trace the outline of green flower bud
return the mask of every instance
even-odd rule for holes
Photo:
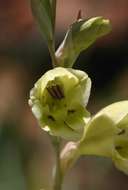
[[[82,154],[86,154],[104,156],[111,157],[115,164],[117,168],[123,171],[128,174],[128,101],[121,101],[108,106],[103,109],[94,116],[89,122],[86,128],[85,127],[85,132],[83,137],[79,144],[80,153]]]
[[[78,142],[68,142],[63,149],[60,155],[60,164],[62,175],[66,175],[64,174],[68,171],[66,170],[69,170],[77,160],[79,157],[79,150],[77,146],[78,146]]]
[[[88,20],[85,20],[81,19],[76,22],[72,24],[67,33],[64,40],[58,49],[56,53],[56,55],[58,62],[61,66],[68,67],[72,67],[72,66],[81,52],[86,49],[91,45],[99,38],[102,36],[103,36],[110,32],[111,28],[109,20],[105,19],[104,19],[101,17],[95,17]]]
[[[84,128],[89,118],[89,114],[85,107],[87,104],[90,93],[91,83],[90,79],[86,73],[82,71],[72,69],[68,69],[60,67],[57,67],[45,73],[36,83],[33,89],[31,90],[29,103],[32,108],[32,111],[38,120],[41,127],[46,131],[53,135],[62,137],[66,139],[74,140],[79,139],[82,135]]]

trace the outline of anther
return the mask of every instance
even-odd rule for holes
[[[47,90],[49,93],[53,98],[57,98],[55,92],[49,87],[47,87]]]
[[[56,88],[58,93],[60,97],[60,98],[64,98],[64,94],[63,94],[62,90],[59,85],[56,85]]]
[[[52,97],[56,99],[60,99],[64,98],[64,95],[59,85],[56,85],[52,86],[47,88],[47,89],[49,93]]]

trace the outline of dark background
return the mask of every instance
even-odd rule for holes
[[[51,188],[52,165],[54,161],[53,152],[48,136],[39,127],[28,105],[29,92],[36,80],[47,70],[51,67],[51,62],[47,48],[38,31],[31,13],[30,2],[26,0],[1,0],[0,3],[0,190],[40,190],[43,186],[47,190]],[[92,92],[89,103],[88,108],[93,114],[103,107],[114,102],[121,100],[128,99],[128,87],[127,89],[128,80],[128,0],[58,0],[57,13],[56,41],[57,46],[61,42],[68,27],[76,18],[78,10],[82,9],[83,13],[83,17],[102,16],[109,18],[112,24],[112,32],[107,36],[99,40],[89,49],[81,54],[74,67],[86,71],[92,79]],[[111,161],[103,158],[89,157],[82,157],[77,163],[76,167],[70,171],[65,180],[64,189],[68,190],[114,190],[128,190],[128,177],[122,173],[116,170]]]

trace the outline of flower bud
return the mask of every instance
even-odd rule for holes
[[[77,146],[78,144],[78,142],[68,142],[65,146],[60,155],[60,163],[62,174],[63,176],[67,171],[68,170],[72,167],[75,162],[79,157],[79,150]]]
[[[91,83],[90,79],[85,72],[73,69],[68,69],[60,67],[57,67],[45,73],[36,83],[33,89],[31,90],[29,103],[35,116],[38,120],[40,125],[44,130],[49,132],[52,135],[58,136],[62,137],[66,139],[75,140],[79,139],[82,135],[85,126],[89,118],[89,114],[85,107],[87,104],[90,93]]]
[[[80,142],[79,147],[81,154],[86,154],[111,157],[114,162],[116,167],[124,172],[128,174],[128,101],[122,101],[110,105],[106,107],[96,114],[89,122],[86,128],[85,129],[84,135],[81,141]]]
[[[91,45],[99,38],[102,36],[103,36],[110,32],[111,28],[109,20],[105,19],[104,19],[101,17],[95,17],[88,20],[82,19],[80,19],[76,22],[72,24],[67,33],[64,40],[58,49],[56,53],[56,57],[58,61],[58,64],[65,67],[72,67],[72,66],[81,52],[86,49]]]

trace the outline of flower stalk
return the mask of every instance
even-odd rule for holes
[[[53,169],[53,190],[61,190],[62,188],[62,184],[63,178],[61,170],[60,159],[61,142],[60,138],[54,137],[52,137],[52,144],[54,148],[55,156],[55,165]]]
[[[57,64],[57,62],[55,52],[55,39],[53,39],[49,44],[49,48],[48,46],[49,50],[49,51],[52,63],[52,67],[54,68]]]

